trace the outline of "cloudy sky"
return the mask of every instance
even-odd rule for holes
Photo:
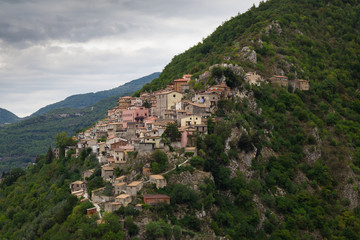
[[[61,100],[73,94],[92,92],[109,89],[157,71],[161,71],[173,56],[182,52],[199,42],[215,30],[217,26],[231,17],[247,11],[254,3],[257,7],[260,0],[224,0],[218,1],[210,0],[56,0],[0,0],[0,108],[4,108],[22,117],[29,115],[44,106]]]

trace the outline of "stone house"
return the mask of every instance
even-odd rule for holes
[[[132,101],[133,100],[135,99],[132,97],[126,96],[124,97],[120,97],[118,101],[118,107],[121,109],[129,109],[127,108],[131,107]]]
[[[192,99],[193,104],[194,103],[203,104],[207,107],[215,107],[217,103],[220,99],[220,97],[219,93],[215,92],[206,92],[202,93],[199,93],[195,95]]]
[[[111,213],[116,211],[120,209],[121,207],[122,205],[123,207],[122,203],[116,202],[106,202],[104,205],[104,211],[107,212],[111,212]]]
[[[78,180],[79,181],[72,182],[70,185],[71,192],[74,193],[72,192],[85,191],[86,189],[86,182]]]
[[[156,188],[162,188],[166,186],[167,185],[166,180],[162,175],[150,175],[149,179],[151,184],[156,184]]]
[[[152,195],[143,195],[143,199],[145,204],[151,205],[155,205],[159,204],[164,203],[170,204],[170,197],[166,195],[156,195],[150,194]]]
[[[202,124],[202,119],[203,121],[202,117],[198,116],[193,115],[189,116],[188,116],[181,119],[180,126],[182,127],[189,126],[193,125]]]
[[[154,115],[161,117],[159,118],[164,118],[164,116],[165,110],[170,109],[178,102],[180,102],[183,96],[181,93],[174,91],[162,91],[155,94],[156,100],[156,107],[154,110]]]
[[[126,186],[128,185],[124,182],[119,182],[121,183],[116,183],[114,186],[115,194],[121,194],[121,193],[126,191]]]
[[[260,86],[261,82],[264,82],[264,78],[260,77],[262,76],[260,75],[255,72],[250,72],[246,73],[245,77],[245,81],[249,83],[250,84]]]
[[[178,92],[181,92],[182,88],[182,85],[187,85],[187,84],[189,80],[183,79],[177,79],[173,81],[174,85],[174,90]]]
[[[150,136],[148,137],[144,136],[141,141],[143,141],[140,143],[151,144],[152,144],[152,148],[155,149],[163,148],[163,144],[164,145],[161,141],[161,137],[159,136],[154,136],[150,137]]]
[[[279,76],[273,75],[275,76],[272,76],[269,80],[272,85],[275,85],[287,88],[288,86],[288,77],[284,76]]]
[[[102,165],[102,170],[101,175],[104,180],[109,180],[113,179],[114,175],[114,167],[104,165],[103,167]]]
[[[310,88],[310,84],[308,80],[299,79],[295,79],[297,80],[291,81],[291,84],[294,90],[298,90],[297,89],[301,91],[308,91]]]
[[[136,196],[138,191],[140,191],[141,190],[143,186],[143,182],[141,181],[135,181],[131,182],[131,183],[127,185],[126,192],[132,196]]]
[[[211,115],[210,108],[211,107],[208,107],[204,104],[193,103],[188,101],[184,102],[185,107],[184,109],[185,111],[190,112],[195,115],[202,116],[207,116]]]
[[[130,194],[121,194],[116,197],[115,198],[115,202],[120,203],[125,207],[130,203],[131,203],[132,199]]]
[[[115,178],[114,182],[115,184],[119,183],[126,182],[126,176],[124,175],[116,178]]]
[[[89,177],[94,173],[95,169],[88,169],[90,170],[85,170],[82,174],[82,179],[84,179],[84,180]]]

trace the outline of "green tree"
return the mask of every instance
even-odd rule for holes
[[[52,162],[54,157],[53,151],[51,147],[52,146],[49,146],[46,157],[46,164],[48,164]]]
[[[153,172],[156,173],[164,172],[167,169],[168,165],[168,158],[166,154],[162,151],[157,149],[157,151],[156,149],[152,155],[153,162],[151,163],[151,167]]]
[[[68,135],[64,132],[60,132],[62,133],[58,133],[55,137],[56,145],[59,149],[60,156],[63,157],[64,157],[65,153],[65,147],[68,146],[73,146],[77,143],[70,137],[68,137]]]
[[[164,233],[161,227],[158,223],[154,222],[150,222],[145,226],[147,238],[151,240],[155,240],[156,238],[163,237]]]
[[[172,142],[178,141],[181,137],[181,133],[179,131],[176,123],[169,123],[166,128],[166,129],[163,134],[164,136]]]

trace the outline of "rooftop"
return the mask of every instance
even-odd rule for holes
[[[129,187],[135,187],[142,183],[142,181],[135,181],[131,182],[128,186]]]
[[[161,175],[150,175],[150,177],[155,179],[160,180],[164,179],[165,178]]]
[[[116,199],[123,199],[131,197],[129,194],[121,194],[117,196]]]
[[[170,199],[170,197],[166,195],[154,194],[151,194],[147,195],[143,195],[144,200],[145,198],[148,199],[155,199],[162,198],[166,198]]]

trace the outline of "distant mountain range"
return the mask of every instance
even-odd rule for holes
[[[130,93],[138,90],[145,84],[150,82],[155,78],[159,77],[160,72],[156,72],[151,74],[135,80],[131,81],[120,86],[109,90],[101,91],[94,93],[79,94],[68,97],[66,99],[56,103],[48,105],[40,109],[34,113],[30,117],[37,116],[48,112],[54,109],[61,108],[81,108],[85,107],[90,106],[101,100],[105,98],[124,94],[125,93]]]
[[[20,118],[11,112],[5,109],[1,108],[0,109],[0,125],[2,124],[13,123],[19,120],[20,120]]]
[[[49,105],[41,109],[27,118],[9,125],[0,128],[0,173],[15,167],[22,167],[35,158],[39,154],[45,152],[49,146],[55,147],[54,138],[57,133],[64,131],[69,135],[73,135],[78,130],[91,126],[92,124],[105,117],[107,110],[113,108],[117,103],[118,97],[123,96],[130,95],[141,88],[145,84],[152,81],[155,78],[159,76],[158,72],[147,76],[127,83],[122,86],[106,91],[94,93],[75,95],[57,103]],[[8,115],[9,111],[3,110],[0,113],[1,118],[4,112]]]

